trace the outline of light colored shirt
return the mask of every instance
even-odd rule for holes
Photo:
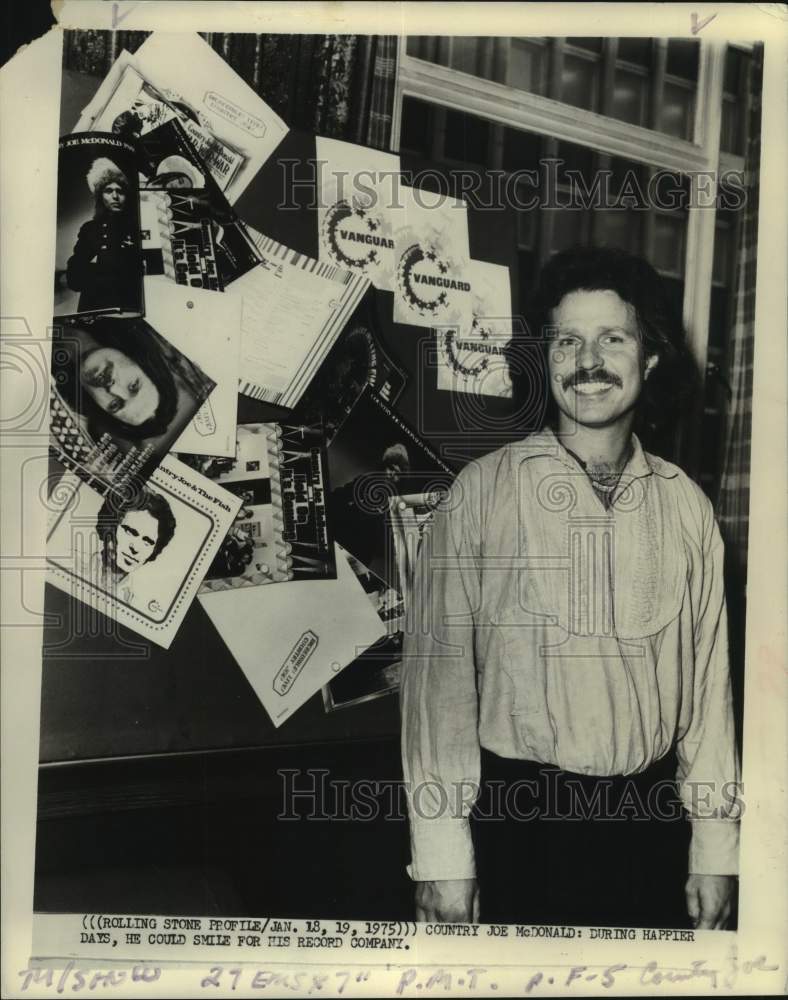
[[[410,622],[405,631],[401,695],[403,760],[410,819],[412,862],[408,870],[414,880],[460,879],[476,875],[468,817],[478,790],[481,746],[501,756],[536,761],[581,774],[627,775],[641,772],[676,746],[679,794],[692,822],[689,869],[698,874],[736,874],[738,857],[739,766],[733,723],[723,576],[723,546],[708,498],[678,467],[645,453],[637,439],[608,509],[600,501],[586,473],[548,429],[470,463],[457,477],[450,498],[427,529],[416,573]]]

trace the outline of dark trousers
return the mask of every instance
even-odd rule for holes
[[[689,928],[685,901],[690,825],[682,812],[675,786],[676,759],[672,753],[638,775],[602,777],[575,774],[530,761],[507,760],[482,749],[482,789],[471,819],[481,897],[482,923]]]

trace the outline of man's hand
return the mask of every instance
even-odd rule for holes
[[[479,889],[477,879],[470,879],[423,881],[417,883],[415,898],[416,904],[416,919],[421,922],[476,923],[479,919]]]
[[[690,874],[685,887],[688,913],[695,929],[724,929],[730,916],[733,893],[736,881],[734,876]]]

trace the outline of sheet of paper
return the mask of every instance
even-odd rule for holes
[[[400,159],[397,155],[333,139],[317,136],[316,141],[316,158],[318,165],[318,215],[320,258],[368,277],[376,288],[393,291],[395,287],[395,231],[406,222],[401,218],[405,208],[400,193]]]
[[[213,557],[240,507],[240,499],[168,455],[143,488],[121,501],[112,493],[105,498],[71,473],[65,475],[50,496],[50,509],[55,508],[47,535],[47,580],[58,588],[163,647],[168,649]]]
[[[471,321],[468,327],[449,326],[436,328],[438,355],[437,389],[511,398],[512,386],[505,350],[512,336],[510,269],[491,263],[471,260],[468,265],[467,274],[471,288],[469,292]]]
[[[225,193],[230,203],[234,203],[289,130],[285,123],[198,34],[153,32],[135,54],[137,66],[144,77],[160,89],[178,96],[179,100],[196,112],[201,123],[206,123],[217,138],[242,154],[245,161],[239,168]]]
[[[167,330],[170,341],[185,354],[193,359],[217,384],[173,446],[173,451],[233,458],[235,449],[241,305],[239,301],[213,292],[172,283],[166,277],[146,277],[144,281],[146,312],[152,327]]]
[[[396,279],[394,294],[393,318],[396,322],[425,327],[450,324],[466,325],[470,320],[469,277],[467,271],[470,257],[466,206],[464,202],[421,189],[404,187],[400,188],[405,211],[396,216],[401,223],[395,235]]]
[[[199,600],[276,726],[280,726],[302,705],[343,668],[386,634],[386,629],[345,557],[336,547],[337,580],[317,581],[309,585],[290,583],[276,587],[256,588],[201,594]]]
[[[239,391],[249,396],[286,407],[295,407],[369,286],[368,278],[304,256],[249,228],[248,232],[262,262],[228,286],[224,295],[242,297],[243,303]]]

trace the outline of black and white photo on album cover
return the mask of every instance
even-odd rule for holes
[[[403,504],[419,510],[422,523],[445,495],[454,477],[453,471],[420,436],[368,386],[363,391],[328,447],[328,465],[331,488],[328,504],[329,520],[337,542],[361,563],[398,590],[407,592],[407,579],[400,579],[400,567],[404,566],[400,541],[400,519],[391,511]]]
[[[368,293],[362,300],[326,357],[294,411],[297,419],[311,424],[321,419],[328,445],[366,387],[370,386],[387,405],[393,406],[407,383],[407,373],[384,345],[380,331],[380,324]]]
[[[241,499],[238,515],[208,571],[203,590],[217,591],[275,583],[336,578],[336,563],[331,533],[326,514],[326,458],[322,427],[281,423],[238,424],[234,458],[181,454],[179,458]]]
[[[65,470],[49,496],[50,521],[47,539],[48,580],[56,587],[168,649],[214,555],[231,524],[240,500],[169,455],[144,486],[138,486],[123,496],[113,490],[103,495]]]
[[[54,456],[101,492],[112,489],[122,492],[148,479],[216,386],[214,381],[143,319],[107,316],[55,318],[53,322],[50,403],[50,447]]]
[[[137,138],[170,119],[177,118],[183,126],[198,153],[208,166],[223,192],[229,187],[244,164],[246,157],[231,145],[217,138],[204,114],[193,107],[177,93],[168,88],[165,93],[147,79],[137,66],[135,56],[123,50],[102,83],[92,103],[104,102],[90,122],[89,131],[110,131],[124,138]]]
[[[215,255],[218,274],[222,285],[226,286],[258,264],[259,259],[242,223],[214,179],[209,168],[196,152],[179,120],[172,118],[143,135],[138,141],[140,152],[140,188],[147,190],[188,193],[191,200],[190,225],[195,225],[198,219],[213,231],[212,250]]]
[[[66,135],[60,140],[58,162],[57,219],[54,284],[55,291],[54,312],[56,316],[80,313],[115,313],[138,315],[143,313],[142,262],[139,211],[139,191],[136,148],[133,143],[114,135],[101,133]]]

